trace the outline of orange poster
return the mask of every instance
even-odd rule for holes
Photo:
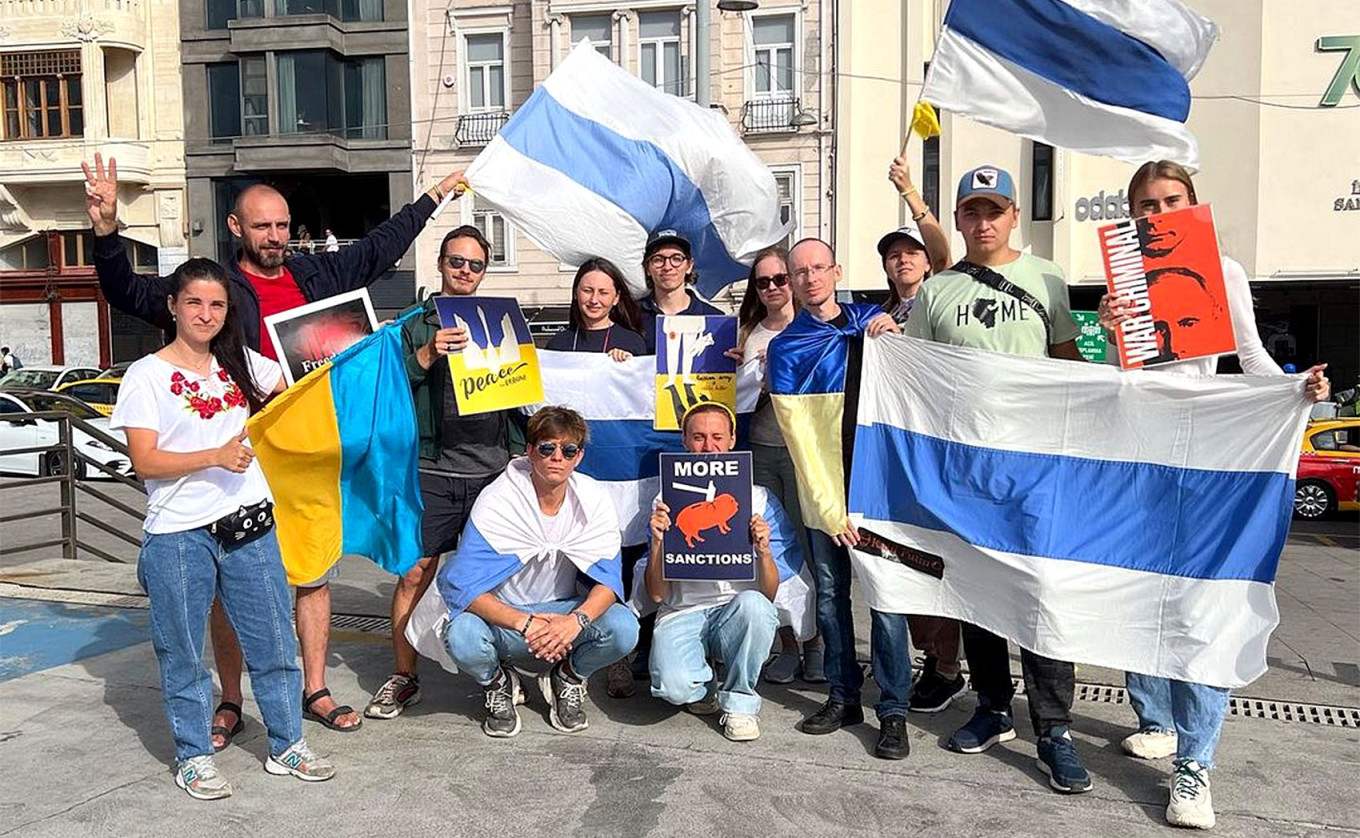
[[[1099,233],[1108,290],[1132,301],[1135,315],[1120,325],[1115,334],[1120,364],[1125,369],[1134,369],[1170,361],[1232,353],[1236,350],[1211,206],[1199,205],[1172,212],[1128,220],[1100,228]]]

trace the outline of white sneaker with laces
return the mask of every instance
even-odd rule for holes
[[[1193,760],[1178,763],[1171,779],[1170,798],[1166,813],[1167,822],[1172,826],[1203,829],[1210,829],[1216,824],[1216,818],[1213,810],[1208,770]]]
[[[1178,738],[1176,732],[1152,729],[1138,730],[1121,741],[1121,748],[1126,754],[1140,759],[1153,760],[1174,756],[1177,750]]]
[[[331,763],[313,752],[303,739],[299,739],[280,755],[270,757],[265,764],[265,770],[270,774],[280,776],[291,775],[306,782],[317,782],[329,780],[336,774],[335,769]]]
[[[216,767],[212,755],[204,755],[187,759],[179,765],[176,774],[176,785],[195,799],[204,800],[212,800],[230,797],[233,792],[231,785],[222,776]]]
[[[759,738],[760,732],[757,715],[726,712],[721,719],[724,736],[731,741],[751,741]]]

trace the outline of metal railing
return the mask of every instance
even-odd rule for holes
[[[748,134],[796,132],[801,124],[800,119],[802,112],[800,100],[780,98],[747,100],[743,105],[740,118],[743,133]]]
[[[126,561],[81,539],[79,525],[84,522],[134,547],[140,547],[144,512],[88,484],[87,477],[96,472],[145,494],[145,487],[141,480],[121,474],[115,469],[86,455],[74,442],[73,431],[77,430],[130,459],[130,455],[124,443],[80,418],[62,411],[0,415],[0,422],[19,424],[31,422],[49,422],[56,425],[57,443],[21,448],[0,449],[0,455],[13,456],[33,454],[38,456],[37,476],[0,480],[0,494],[56,483],[60,490],[59,506],[0,515],[0,526],[60,514],[60,537],[15,546],[12,536],[0,539],[0,554],[6,555],[61,546],[63,558],[78,558],[82,550],[110,562]],[[85,495],[131,517],[137,524],[131,534],[81,509],[76,498]]]
[[[461,148],[487,146],[511,117],[508,111],[465,114],[459,116],[455,136],[455,144]]]

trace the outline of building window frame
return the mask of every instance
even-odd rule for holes
[[[569,51],[575,47],[581,39],[577,37],[576,29],[578,21],[586,19],[604,19],[607,24],[606,31],[610,39],[602,43],[592,40],[592,46],[605,57],[612,61],[616,61],[614,54],[614,45],[616,40],[617,26],[612,11],[568,14],[566,17],[569,29]],[[601,46],[606,48],[601,50]]]
[[[84,93],[82,86],[84,68],[80,50],[53,50],[49,49],[0,54],[0,140],[11,141],[84,138],[85,122]],[[59,125],[58,132],[53,134],[51,121],[55,111]],[[36,107],[27,103],[35,90],[37,94]],[[31,120],[36,116],[37,133],[32,132]],[[54,92],[57,100],[54,105],[51,99]]]
[[[511,93],[510,32],[508,27],[459,27],[457,33],[461,83],[459,99],[459,114],[465,114],[510,112],[512,98]],[[468,58],[468,37],[497,35],[501,42],[502,103],[496,105],[490,102],[490,77],[486,70],[497,66],[491,62],[471,62]],[[472,88],[472,71],[474,66],[483,69],[482,78],[483,105],[473,105]]]
[[[269,136],[270,132],[268,64],[264,55],[242,55],[239,60],[241,103],[241,136]],[[251,81],[258,81],[260,92],[250,92],[247,85]],[[258,68],[258,72],[251,72],[248,79],[247,62]],[[253,103],[256,112],[252,113],[248,105]]]
[[[780,243],[787,248],[802,238],[802,226],[803,181],[804,175],[802,163],[790,163],[788,164],[769,164],[769,170],[776,180],[777,190],[780,179],[788,177],[789,183],[789,197],[787,204],[794,225],[786,240]],[[786,202],[780,197],[781,211]]]
[[[1050,222],[1054,220],[1055,210],[1055,193],[1057,153],[1054,147],[1037,141],[1031,141],[1030,213],[1032,221],[1043,222]]]
[[[634,55],[637,67],[637,77],[656,89],[684,98],[693,98],[695,85],[690,77],[691,73],[686,34],[689,29],[689,43],[693,42],[693,15],[686,15],[684,6],[640,10],[636,12]],[[676,35],[663,37],[651,36],[644,37],[642,33],[642,16],[653,14],[674,14],[679,22]],[[676,70],[675,90],[669,89],[673,83],[666,76],[665,46],[672,43],[676,46]],[[644,69],[648,63],[644,55],[647,46],[654,47],[651,63],[653,76],[660,82],[647,82]]]
[[[767,100],[786,101],[798,100],[800,88],[800,62],[803,46],[802,17],[799,7],[775,7],[751,12],[747,17],[745,28],[745,44],[748,51],[746,63],[745,84],[748,100],[760,99]],[[777,73],[772,65],[770,69],[770,90],[758,91],[758,76],[757,69],[762,51],[769,50],[771,45],[762,46],[755,43],[755,25],[757,20],[772,17],[792,17],[793,42],[786,44],[790,50],[790,87],[787,91],[777,88]]]
[[[480,205],[474,192],[472,201],[464,202],[463,223],[476,227],[487,239],[492,248],[486,274],[509,274],[518,272],[516,238],[515,228],[503,214],[488,206]],[[499,259],[496,255],[499,248],[501,252]],[[495,223],[499,221],[499,232]]]

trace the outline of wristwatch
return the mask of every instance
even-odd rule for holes
[[[576,618],[582,630],[588,629],[592,623],[592,619],[587,614],[580,610],[575,610],[572,613]]]

